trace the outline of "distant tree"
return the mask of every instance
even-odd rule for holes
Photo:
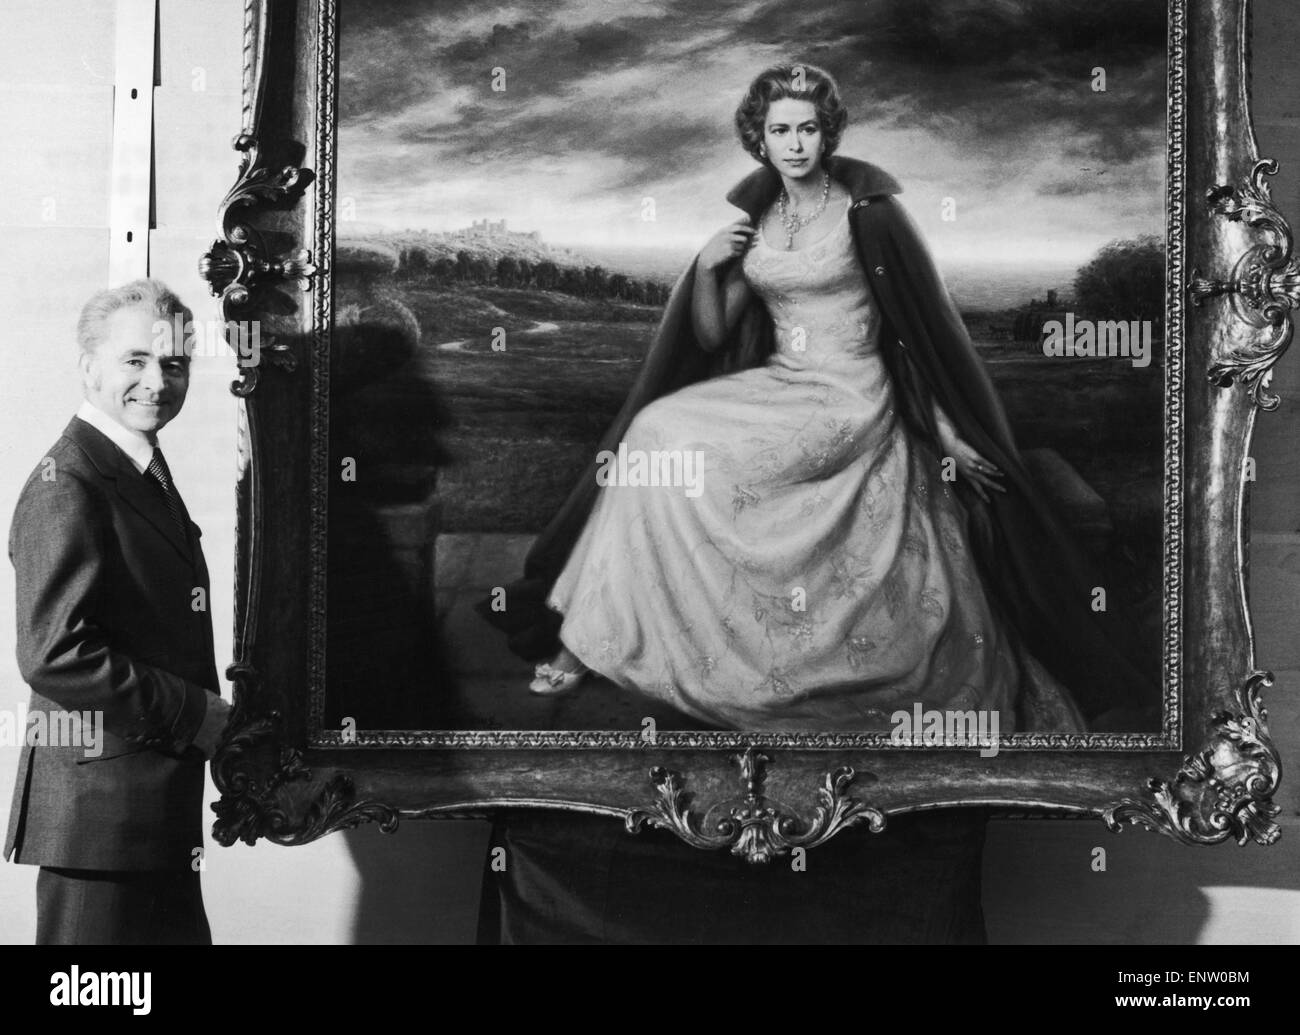
[[[441,256],[432,262],[430,269],[430,278],[444,284],[449,284],[457,279],[458,269],[456,261],[447,256]]]
[[[517,286],[519,279],[519,263],[513,255],[503,255],[496,263],[496,280],[499,285],[506,287],[512,287]]]
[[[559,279],[559,268],[552,260],[543,260],[536,265],[534,273],[537,287],[542,290],[553,290],[557,287]]]
[[[470,279],[472,258],[469,252],[460,249],[456,254],[457,279],[467,281]]]
[[[607,287],[608,294],[613,298],[624,299],[627,297],[628,284],[628,278],[625,274],[619,273],[614,273],[609,277]]]
[[[561,271],[557,287],[562,292],[576,296],[583,296],[586,285],[586,279],[581,269],[574,267],[564,267]]]
[[[398,251],[380,242],[358,241],[340,242],[336,247],[334,261],[335,272],[341,276],[348,275],[370,278],[394,274],[399,269],[400,255]]]
[[[1118,320],[1148,320],[1157,325],[1163,325],[1165,305],[1165,242],[1157,235],[1146,235],[1138,238],[1113,242],[1099,251],[1095,257],[1078,271],[1075,280],[1076,306],[1081,313],[1091,318]]]
[[[417,245],[404,249],[402,255],[402,268],[404,272],[416,275],[426,273],[430,266],[430,257],[428,252],[423,248]]]
[[[532,264],[527,258],[521,258],[517,260],[518,270],[517,278],[519,287],[526,287],[531,286],[534,273],[534,269]]]
[[[491,282],[495,266],[484,256],[475,256],[470,259],[468,279],[474,284],[487,284]]]
[[[589,267],[583,270],[584,289],[583,293],[589,297],[604,297],[607,291],[607,275],[605,270],[600,266]]]

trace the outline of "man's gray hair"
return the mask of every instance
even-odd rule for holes
[[[192,311],[161,281],[154,279],[141,279],[96,293],[83,307],[77,327],[77,338],[82,351],[91,352],[103,341],[105,321],[115,312],[124,309],[139,307],[146,309],[157,319],[171,321],[179,314],[187,338],[193,321]]]

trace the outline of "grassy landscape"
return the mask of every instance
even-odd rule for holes
[[[519,289],[465,287],[453,293],[410,288],[400,296],[421,325],[421,345],[404,375],[434,383],[447,401],[448,415],[437,432],[448,457],[438,474],[438,493],[444,501],[443,526],[446,531],[536,531],[543,527],[591,459],[592,449],[621,406],[649,343],[659,310]],[[493,351],[494,328],[504,329],[503,350]]]
[[[340,435],[350,435],[348,446],[399,481],[422,482],[409,472],[426,466],[442,502],[442,531],[539,532],[590,462],[594,446],[616,415],[638,370],[662,311],[660,306],[548,290],[469,283],[447,284],[399,272],[395,264],[337,277],[340,311],[367,333],[336,358],[334,385]],[[1126,360],[1051,359],[1009,339],[1014,312],[966,313],[967,324],[1003,398],[1021,449],[1050,448],[1059,452],[1106,501],[1124,539],[1146,551],[1158,540],[1162,446],[1162,345],[1148,368],[1135,368]]]
[[[659,313],[658,308],[574,298],[554,292],[466,286],[449,293],[409,286],[397,295],[420,325],[420,344],[400,375],[435,385],[449,412],[436,431],[449,459],[438,474],[446,531],[535,531],[541,528],[590,461],[592,449],[619,409],[651,340]],[[1058,360],[979,336],[988,323],[977,316],[969,321],[1010,414],[1021,448],[1050,447],[1061,453],[1103,497],[1128,512],[1159,496],[1162,376],[1159,358],[1144,370],[1116,360]],[[505,329],[504,350],[492,350],[493,328]]]
[[[406,662],[428,652],[427,624],[418,605],[435,533],[535,533],[544,528],[591,462],[594,448],[620,409],[654,333],[661,307],[530,289],[468,284],[440,286],[393,276],[336,279],[337,304],[331,373],[331,456],[356,458],[358,479],[330,491],[330,522],[348,549],[331,551],[332,667],[341,685],[390,684],[394,711],[379,724],[435,726],[441,721],[422,714],[427,678]],[[1159,623],[1162,351],[1147,369],[1135,369],[1125,360],[1052,360],[1008,339],[1006,313],[967,314],[968,325],[1006,404],[1021,449],[1055,448],[1105,500],[1115,527],[1104,560],[1108,581],[1137,613],[1143,642],[1156,649]],[[388,644],[377,661],[370,641],[381,633]],[[497,327],[504,331],[504,350],[492,350]],[[354,657],[365,664],[349,676],[346,659]],[[348,702],[338,714],[355,714],[356,702]]]

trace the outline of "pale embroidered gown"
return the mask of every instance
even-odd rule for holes
[[[966,538],[962,507],[940,473],[940,460],[905,431],[879,345],[881,319],[856,256],[846,216],[821,241],[798,251],[775,250],[760,236],[743,261],[743,272],[774,318],[777,349],[766,365],[688,386],[643,408],[624,437],[628,451],[701,451],[699,486],[605,486],[548,603],[564,616],[560,639],[585,665],[626,688],[661,699],[697,718],[729,729],[885,730],[898,709],[997,709],[1001,734],[1017,726],[1016,699],[1023,665],[1032,677],[1019,725],[1065,730],[1082,728],[1077,712],[1039,664],[1011,647],[987,602]]]

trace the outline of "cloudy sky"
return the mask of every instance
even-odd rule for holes
[[[878,163],[902,181],[904,201],[943,260],[1003,262],[1079,262],[1111,239],[1164,230],[1165,13],[1163,0],[526,0],[343,0],[340,57],[339,189],[363,225],[451,230],[478,218],[506,218],[512,229],[536,230],[554,244],[695,249],[734,214],[723,197],[734,182],[756,167],[734,136],[733,112],[751,78],[770,63],[807,62],[827,68],[841,84],[851,119],[839,152]],[[1092,90],[1093,67],[1105,68],[1106,93]],[[941,220],[942,200],[956,199],[956,221]],[[505,91],[492,90],[495,68],[505,69]],[[642,219],[646,197],[654,200],[654,222]]]

